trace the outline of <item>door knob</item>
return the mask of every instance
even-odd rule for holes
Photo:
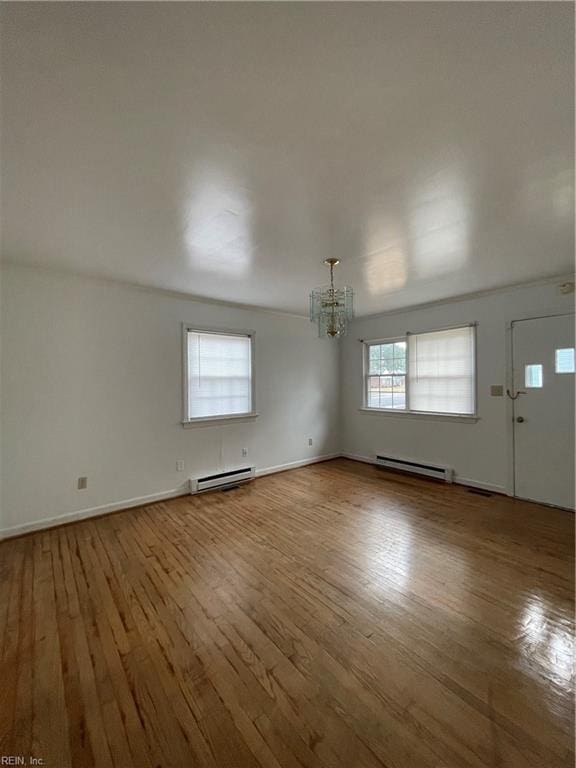
[[[517,422],[520,423],[524,423],[525,420],[524,417],[520,416],[519,415],[516,419]]]

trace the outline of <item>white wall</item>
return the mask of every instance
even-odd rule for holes
[[[0,529],[22,529],[44,520],[89,509],[177,490],[187,476],[246,464],[240,449],[248,448],[248,460],[260,470],[339,452],[338,345],[316,337],[315,328],[304,318],[200,302],[165,293],[27,267],[5,266],[2,271],[2,321],[3,351],[2,390],[3,518]],[[260,415],[256,420],[215,426],[182,427],[181,322],[207,326],[250,329],[256,331],[256,408]],[[88,490],[76,490],[77,477],[88,476]],[[185,473],[175,471],[176,459],[185,459]]]
[[[573,296],[559,294],[556,281],[418,309],[357,319],[340,346],[316,337],[315,328],[304,318],[195,301],[175,295],[46,270],[4,265],[1,282],[2,336],[2,471],[0,531],[25,530],[64,515],[125,506],[128,502],[178,491],[188,476],[242,465],[241,448],[260,471],[339,452],[369,458],[379,451],[453,466],[460,480],[504,491],[510,490],[510,411],[507,399],[489,397],[490,384],[506,385],[507,325],[514,319],[573,311]],[[474,424],[362,413],[362,347],[358,339],[380,338],[471,321],[478,323],[478,422]],[[185,429],[181,424],[181,322],[209,326],[256,330],[256,407],[260,416],[253,421]],[[84,474],[88,477],[88,490],[78,492],[75,481]],[[176,459],[185,459],[185,473],[175,471]]]
[[[507,324],[514,320],[551,314],[574,312],[573,295],[561,295],[558,289],[559,279],[546,284],[521,286],[475,298],[459,300],[416,309],[356,319],[341,349],[342,415],[342,451],[350,455],[371,458],[378,452],[453,466],[459,480],[505,492],[511,491],[511,411],[507,397],[491,397],[489,389],[492,384],[507,385]],[[440,421],[425,417],[371,414],[359,411],[363,396],[362,373],[362,345],[357,339],[379,339],[469,322],[477,322],[478,408],[479,422],[473,423]]]

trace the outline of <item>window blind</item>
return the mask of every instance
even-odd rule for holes
[[[244,414],[252,412],[252,338],[248,335],[223,334],[188,330],[187,335],[188,394],[188,419]]]
[[[410,410],[441,413],[475,414],[475,328],[470,326],[453,329],[410,335],[408,344],[409,354],[408,381]]]

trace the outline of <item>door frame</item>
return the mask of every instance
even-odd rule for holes
[[[555,317],[574,316],[575,312],[571,312],[557,312],[541,315],[527,314],[506,322],[506,371],[505,376],[506,388],[513,392],[514,383],[513,334],[514,324],[529,320],[546,319]],[[515,457],[515,433],[514,429],[515,409],[515,401],[511,400],[505,393],[506,403],[505,413],[507,425],[506,429],[508,466],[507,471],[507,495],[516,498],[521,498],[516,496]],[[556,505],[538,502],[531,503],[539,503],[557,508]]]

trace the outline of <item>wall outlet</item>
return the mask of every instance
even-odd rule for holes
[[[184,471],[184,461],[182,460],[177,460],[176,463],[176,470],[179,471]]]
[[[504,393],[503,390],[503,386],[501,385],[491,385],[490,390],[490,392],[491,396],[496,397],[502,397]]]
[[[310,438],[308,440],[308,445],[311,446],[313,445],[313,440],[314,439]]]
[[[241,451],[243,457],[246,457],[248,455],[248,451],[247,448],[242,448]]]
[[[83,477],[79,477],[77,481],[77,488],[78,490],[82,490],[87,488],[87,478],[88,477],[84,476]]]

